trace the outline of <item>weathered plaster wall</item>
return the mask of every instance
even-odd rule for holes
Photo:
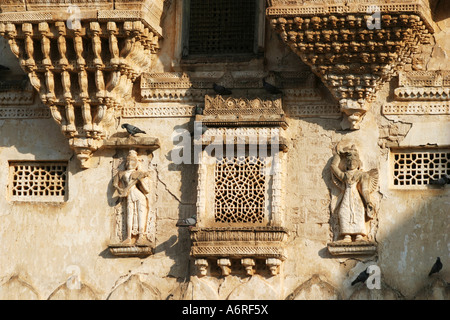
[[[194,215],[197,192],[197,166],[193,164],[176,165],[171,160],[171,151],[174,147],[173,134],[176,129],[193,129],[193,118],[139,118],[116,121],[117,130],[124,121],[135,124],[160,140],[161,148],[154,152],[151,167],[153,183],[152,200],[157,219],[156,245],[155,254],[146,258],[120,258],[112,256],[107,249],[114,226],[114,207],[117,202],[112,185],[112,163],[117,154],[110,149],[94,153],[93,168],[81,170],[67,142],[52,119],[0,120],[0,237],[2,244],[0,259],[0,299],[301,299],[354,299],[449,298],[448,282],[450,257],[449,222],[450,188],[427,190],[395,190],[390,187],[388,149],[383,143],[386,129],[392,137],[400,130],[399,146],[418,146],[429,144],[445,147],[450,146],[450,116],[382,116],[380,107],[390,98],[392,85],[387,83],[362,121],[360,130],[351,132],[340,130],[340,118],[289,118],[285,135],[290,143],[286,162],[287,178],[285,188],[285,221],[290,233],[287,246],[288,257],[279,275],[271,277],[265,275],[216,277],[197,277],[193,260],[189,258],[190,244],[188,229],[175,227],[176,220]],[[341,140],[354,141],[360,149],[364,170],[379,168],[378,213],[370,233],[378,243],[378,253],[376,257],[336,258],[328,253],[326,246],[333,239],[337,221],[334,214],[338,191],[331,181],[330,164],[334,149]],[[69,177],[68,200],[63,203],[14,203],[9,200],[6,193],[8,183],[8,164],[9,160],[69,160]],[[280,41],[276,33],[267,26],[265,57],[244,66],[250,70],[281,71],[305,71],[309,68]],[[180,62],[181,49],[176,45],[180,38],[180,1],[175,1],[168,13],[163,28],[165,33],[155,72],[164,72],[184,70]],[[448,14],[437,21],[440,29],[434,36],[435,42],[426,63],[427,70],[448,70],[450,20]],[[382,290],[370,290],[362,285],[350,286],[351,281],[366,267],[373,264],[381,268]],[[11,68],[10,76],[22,74],[4,39],[0,39],[1,64]],[[428,272],[438,255],[445,266],[438,275],[427,277]],[[213,68],[228,68],[219,64]],[[35,105],[41,104],[36,96]],[[231,68],[243,68],[232,64]]]

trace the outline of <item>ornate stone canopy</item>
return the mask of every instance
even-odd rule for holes
[[[343,128],[359,129],[359,124],[363,116],[370,108],[370,104],[383,84],[397,74],[405,64],[410,63],[413,55],[419,47],[429,43],[429,35],[434,32],[430,15],[429,3],[421,0],[363,1],[350,1],[336,0],[332,1],[310,0],[274,0],[269,2],[266,14],[274,28],[285,43],[309,65],[314,73],[319,76],[339,103],[342,112],[348,121]]]
[[[88,161],[94,151],[101,147],[113,120],[114,110],[126,107],[125,97],[130,96],[133,83],[142,73],[150,68],[158,48],[162,33],[160,23],[166,1],[160,0],[100,0],[95,3],[75,0],[71,1],[28,0],[26,6],[22,0],[9,0],[0,4],[0,34],[7,39],[12,51],[19,60],[21,66],[28,75],[32,85],[37,91],[43,103],[49,108],[54,119],[61,127],[63,133],[69,141],[71,148],[75,150],[83,168],[88,167]]]

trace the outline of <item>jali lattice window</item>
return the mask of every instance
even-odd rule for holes
[[[393,151],[391,155],[393,172],[393,185],[396,187],[404,188],[420,186],[425,186],[429,184],[431,179],[436,180],[440,178],[445,174],[450,175],[450,150],[439,150],[423,149],[421,150]]]
[[[266,162],[265,158],[253,156],[243,156],[239,157],[217,159],[215,169],[215,203],[214,207],[215,217],[215,222],[224,223],[263,223],[265,218],[266,194],[266,177],[265,172]]]
[[[9,186],[11,199],[17,201],[64,201],[66,197],[67,185],[67,162],[27,162],[10,162],[10,184]]]
[[[256,0],[190,0],[189,46],[189,54],[195,55],[253,53],[255,45]]]

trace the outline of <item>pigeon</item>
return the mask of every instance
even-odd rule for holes
[[[196,115],[203,115],[203,108],[198,105],[197,104],[194,110],[195,114]]]
[[[188,227],[192,226],[196,224],[196,215],[192,215],[194,216],[184,219],[178,220],[178,223],[177,221],[176,226],[181,227]]]
[[[428,275],[429,276],[430,276],[435,273],[437,273],[442,269],[442,265],[443,267],[441,260],[440,262],[440,257],[437,257],[437,259],[433,266],[432,267]]]
[[[360,282],[364,283],[368,278],[370,274],[368,272],[366,268],[365,270],[360,273],[355,280],[353,280],[351,284],[352,286],[359,282]]]
[[[231,90],[228,89],[223,86],[219,85],[218,86],[215,82],[213,85],[214,92],[215,91],[217,94],[222,95],[230,95],[232,93]]]
[[[264,78],[263,79],[263,86],[265,90],[271,94],[277,95],[275,94],[281,94],[282,92],[282,91],[273,85],[269,83],[266,82]]]
[[[125,123],[120,126],[125,129],[130,135],[134,136],[138,133],[143,133],[145,134],[146,132],[132,125]]]
[[[443,175],[441,178],[437,179],[430,179],[429,182],[430,185],[437,185],[444,186],[446,184],[450,184],[450,175]]]

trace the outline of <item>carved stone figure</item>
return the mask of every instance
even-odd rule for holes
[[[356,241],[361,241],[368,234],[365,223],[366,219],[372,219],[375,212],[375,206],[371,198],[371,193],[376,189],[378,181],[378,170],[375,169],[365,172],[361,169],[362,165],[358,151],[353,144],[351,147],[346,147],[341,150],[337,150],[337,154],[333,158],[331,165],[332,177],[333,181],[343,192],[338,211],[340,234],[344,242],[351,242],[354,235]],[[342,170],[339,165],[343,157],[345,164]]]
[[[149,205],[147,195],[150,191],[148,178],[150,173],[139,169],[138,157],[136,151],[130,149],[126,163],[126,169],[123,171],[119,171],[118,173],[114,178],[113,184],[117,191],[120,197],[126,198],[126,232],[127,238],[121,243],[132,245],[133,241],[132,236],[137,233],[137,238],[134,244],[138,246],[150,246],[151,242],[147,238],[147,217],[149,209]]]

